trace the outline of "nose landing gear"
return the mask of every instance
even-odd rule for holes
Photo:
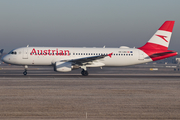
[[[27,72],[28,66],[26,65],[24,66],[25,70],[23,73],[25,75],[27,75]]]
[[[27,71],[26,70],[22,73],[25,75],[27,75]]]

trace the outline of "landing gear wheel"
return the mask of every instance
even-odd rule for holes
[[[88,76],[88,71],[85,71],[84,68],[81,72],[82,75],[84,76]]]
[[[24,71],[23,74],[26,75],[27,75],[27,71]]]
[[[23,74],[26,75],[27,75],[27,71],[28,67],[26,64],[24,67],[25,68]]]

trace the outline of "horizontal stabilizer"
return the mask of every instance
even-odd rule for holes
[[[152,58],[159,57],[172,54],[173,53],[177,53],[175,51],[172,51],[168,52],[156,53],[149,56],[150,57]]]

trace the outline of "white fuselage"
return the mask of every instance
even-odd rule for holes
[[[63,47],[21,47],[23,48],[18,48],[13,50],[13,54],[9,54],[5,56],[4,56],[3,60],[7,63],[18,65],[54,65],[55,63],[56,62],[64,60],[70,60],[75,59],[102,55],[106,54],[113,53],[111,57],[108,56],[104,58],[97,60],[96,60],[92,62],[103,63],[99,66],[124,66],[138,64],[149,62],[153,61],[151,60],[153,59],[149,58],[147,54],[140,50],[135,48],[83,48]],[[97,66],[92,64],[86,67],[97,67],[98,63]]]

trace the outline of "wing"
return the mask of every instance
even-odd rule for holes
[[[70,62],[78,65],[82,65],[89,62],[92,62],[96,60],[104,58],[108,56],[111,57],[113,53],[111,53],[109,54],[96,56],[86,57],[76,59],[66,60],[61,61],[64,62]]]

